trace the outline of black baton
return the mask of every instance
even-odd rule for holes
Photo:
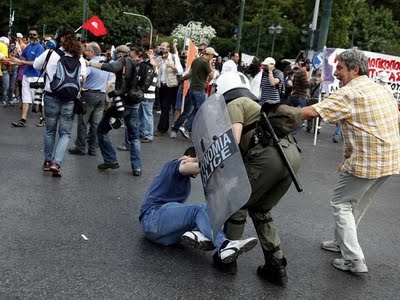
[[[280,139],[277,136],[265,112],[261,112],[261,122],[266,124],[269,132],[277,149],[279,154],[289,173],[296,188],[298,192],[302,192],[303,190],[290,163],[280,143]]]

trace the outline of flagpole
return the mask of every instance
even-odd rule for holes
[[[12,0],[10,0],[10,5],[9,20],[9,30],[8,34],[10,37],[12,30],[13,17],[14,17],[12,13]]]

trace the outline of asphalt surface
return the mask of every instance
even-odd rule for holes
[[[192,144],[179,135],[175,141],[167,137],[159,137],[151,144],[142,144],[143,172],[142,177],[132,177],[128,152],[118,152],[120,170],[98,171],[97,164],[102,162],[100,152],[96,157],[65,154],[62,178],[54,178],[41,171],[43,160],[43,128],[36,127],[38,116],[30,113],[27,128],[12,128],[9,123],[19,118],[19,107],[0,108],[0,297],[0,299],[400,299],[400,250],[399,227],[400,223],[399,176],[393,176],[384,184],[361,222],[358,232],[369,269],[369,274],[357,276],[335,269],[330,263],[339,255],[319,249],[320,241],[331,239],[333,235],[333,220],[329,202],[337,176],[334,169],[341,159],[343,145],[331,143],[334,126],[323,125],[317,146],[312,146],[312,136],[302,131],[297,134],[303,157],[299,177],[305,192],[299,193],[292,187],[273,212],[281,234],[283,248],[288,261],[287,269],[289,280],[287,287],[277,287],[256,277],[256,267],[263,263],[262,253],[259,246],[238,258],[239,272],[233,276],[220,273],[211,266],[212,253],[186,249],[181,246],[161,247],[144,240],[138,221],[140,203],[147,187],[164,162],[180,156],[184,149]],[[190,201],[204,201],[200,178],[193,180],[193,192]],[[123,129],[110,133],[115,145],[123,142]],[[250,219],[245,229],[245,237],[256,236]],[[76,134],[75,125],[72,141]]]

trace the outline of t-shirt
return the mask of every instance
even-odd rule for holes
[[[173,161],[166,163],[158,175],[154,179],[145,195],[141,206],[140,213],[141,217],[145,212],[151,208],[156,208],[170,202],[177,202],[182,203],[186,201],[190,193],[191,185],[190,176],[184,175],[180,173],[179,168],[181,160],[173,160]]]
[[[42,54],[45,50],[43,46],[39,43],[35,43],[33,44],[28,44],[24,50],[21,55],[21,57],[25,58],[25,60],[29,61],[33,61]],[[24,75],[28,77],[39,77],[41,72],[40,71],[35,69],[31,66],[26,65],[24,71]]]
[[[280,101],[280,96],[279,89],[283,89],[284,78],[284,74],[280,70],[274,69],[273,72],[273,76],[278,79],[279,79],[279,83],[273,87],[270,83],[268,74],[263,72],[262,78],[261,81],[261,93],[260,104],[264,104],[266,102],[273,104],[274,103],[279,103]]]
[[[0,58],[7,59],[8,57],[8,48],[6,44],[2,43],[0,43]],[[0,60],[0,76],[2,76],[2,64]]]
[[[245,127],[259,120],[261,107],[259,104],[247,97],[240,97],[228,103],[227,107],[228,111],[232,124],[237,123],[241,123]],[[250,130],[250,131],[243,135],[242,136],[239,145],[241,149],[244,153],[248,153],[250,142],[254,132],[254,130]]]
[[[191,80],[190,89],[193,90],[200,91],[198,90],[203,90],[206,88],[207,78],[210,72],[212,71],[209,62],[202,57],[198,57],[192,62],[191,67]]]

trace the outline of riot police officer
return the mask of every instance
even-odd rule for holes
[[[240,148],[252,190],[250,198],[243,208],[235,213],[226,221],[224,230],[229,239],[240,239],[243,233],[247,214],[251,217],[261,245],[265,260],[265,264],[257,268],[258,275],[267,280],[276,284],[283,285],[287,283],[286,266],[286,260],[280,245],[280,239],[277,228],[272,216],[271,210],[280,201],[291,185],[292,179],[270,134],[266,130],[260,119],[262,112],[267,114],[271,124],[279,138],[284,152],[293,170],[297,172],[300,166],[300,151],[295,140],[290,134],[294,129],[301,125],[299,110],[285,105],[276,105],[266,104],[262,107],[257,103],[257,99],[250,91],[248,81],[244,74],[237,72],[228,72],[221,75],[217,81],[217,92],[223,94],[232,124],[233,133]],[[218,257],[214,256],[214,267],[228,273],[235,273],[237,269],[236,260],[228,265],[220,263]]]

